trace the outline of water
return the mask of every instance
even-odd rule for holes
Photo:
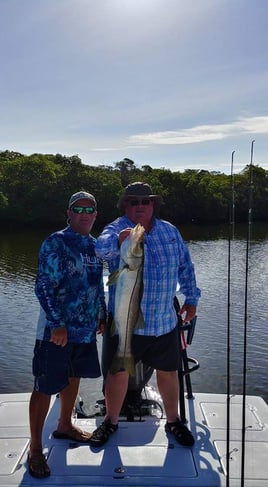
[[[48,232],[2,233],[0,243],[0,345],[1,349],[0,360],[0,393],[29,392],[32,388],[31,363],[39,305],[34,294],[34,286],[38,252],[41,242]],[[196,331],[192,344],[188,349],[188,355],[197,359],[200,364],[200,369],[192,374],[193,392],[225,393],[226,389],[227,295],[228,288],[227,277],[228,255],[228,227],[182,227],[181,231],[188,243],[197,274],[198,284],[202,291],[202,298],[199,305]],[[247,316],[246,324],[247,328],[247,394],[260,395],[268,402],[267,348],[268,328],[268,294],[267,290],[268,278],[268,223],[264,224],[253,224],[249,258]],[[230,310],[231,322],[231,393],[242,394],[245,310],[246,227],[241,226],[236,229],[235,238],[231,243],[231,306]],[[83,380],[81,389],[93,407],[96,400],[101,398],[102,379]],[[98,337],[98,346],[100,351],[102,338]]]

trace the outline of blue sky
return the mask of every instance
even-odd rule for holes
[[[268,0],[0,0],[0,150],[13,150],[24,154],[41,153],[72,155],[78,154],[84,164],[97,165],[112,165],[126,157],[134,160],[138,167],[147,164],[154,168],[164,167],[172,170],[201,169],[230,173],[231,152],[235,150],[234,171],[239,173],[250,161],[251,142],[255,139],[253,162],[268,170]]]

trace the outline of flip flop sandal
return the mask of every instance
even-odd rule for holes
[[[57,439],[65,439],[77,442],[84,443],[88,443],[92,436],[92,433],[73,428],[65,432],[60,432],[56,429],[52,434],[52,436]]]
[[[45,455],[41,453],[36,455],[30,456],[29,452],[27,458],[28,470],[30,475],[35,478],[45,478],[50,476],[50,471]]]

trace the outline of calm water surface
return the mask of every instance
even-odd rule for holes
[[[0,393],[32,391],[31,363],[39,305],[34,294],[34,286],[38,252],[41,242],[48,232],[9,233],[1,233],[0,251]],[[218,227],[180,227],[181,233],[188,243],[196,271],[198,284],[202,291],[202,297],[199,304],[197,326],[192,344],[188,349],[188,355],[198,359],[201,368],[191,375],[194,392],[226,393],[226,356],[227,304],[228,228],[223,226]],[[268,224],[260,224],[254,223],[252,227],[252,236],[249,253],[247,333],[247,394],[261,395],[268,402],[267,348],[268,338],[268,258]],[[231,245],[231,393],[242,393],[242,382],[245,309],[246,228],[242,226],[235,229],[235,237]],[[86,390],[92,404],[102,397],[101,389],[102,383],[101,378],[82,382],[82,389]],[[101,338],[98,338],[99,349],[101,349]]]

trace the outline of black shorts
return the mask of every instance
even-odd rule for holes
[[[54,343],[47,341],[36,340],[34,351],[34,355],[32,363],[32,370],[35,378],[34,385],[34,390],[50,395],[58,393],[66,387],[69,383],[69,377],[88,378],[99,378],[101,374],[96,342],[78,344],[68,343],[63,347],[54,344]]]
[[[169,371],[181,370],[181,357],[178,326],[176,326],[172,331],[164,335],[158,336],[146,336],[133,334],[131,346],[133,355],[136,363],[140,361],[156,370]],[[103,339],[102,362],[103,375],[106,376],[118,346],[118,335],[110,336],[110,329],[112,318],[110,315],[108,326]]]

